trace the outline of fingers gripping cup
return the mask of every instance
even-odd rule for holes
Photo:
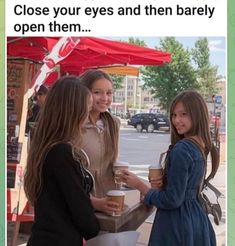
[[[113,212],[112,215],[113,216],[121,216],[121,214],[123,210],[124,206],[125,194],[123,191],[117,190],[111,190],[107,192],[108,201],[109,200],[115,202],[118,204],[118,211]]]

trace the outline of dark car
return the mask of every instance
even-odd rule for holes
[[[128,121],[128,125],[131,125],[135,127],[138,132],[142,132],[144,129],[148,132],[152,132],[155,130],[163,130],[168,131],[169,129],[169,120],[167,116],[162,114],[146,113],[140,113],[131,117]]]

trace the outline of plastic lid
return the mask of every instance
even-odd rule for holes
[[[118,161],[114,163],[114,166],[129,166],[129,163],[127,162],[122,161]]]
[[[125,193],[123,191],[117,190],[111,190],[107,192],[107,196],[125,196]]]

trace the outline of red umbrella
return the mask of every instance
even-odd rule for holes
[[[67,72],[71,74],[78,74],[88,68],[105,66],[110,65],[161,65],[172,60],[170,53],[163,52],[158,50],[152,49],[130,44],[125,42],[113,41],[91,37],[81,37],[80,40],[70,55],[60,62],[59,62],[61,69],[61,75]],[[7,42],[7,51],[8,57],[19,57],[36,61],[42,61],[50,52],[59,39],[58,37],[8,37]]]
[[[161,65],[165,63],[171,61],[171,57],[169,53],[164,52],[152,49],[130,44],[123,42],[113,41],[96,38],[87,37],[83,37],[75,48],[71,55],[61,62],[62,71],[68,71],[73,73],[77,73],[80,69],[83,70],[90,67],[105,66],[112,64],[119,65],[121,64],[126,65]]]
[[[58,38],[54,38],[34,37],[8,37],[7,40],[7,53],[8,57],[12,57],[29,59],[38,62],[42,62],[44,58],[48,55],[54,46],[58,41]]]

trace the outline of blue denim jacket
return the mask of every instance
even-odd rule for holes
[[[161,192],[156,189],[152,189],[145,195],[145,203],[148,205],[153,205],[157,207],[157,211],[152,228],[148,246],[215,246],[216,244],[215,234],[207,215],[204,211],[197,197],[200,184],[203,177],[204,163],[202,155],[197,146],[189,140],[183,139],[174,145],[168,156],[166,171],[166,177],[167,183],[165,187]]]

